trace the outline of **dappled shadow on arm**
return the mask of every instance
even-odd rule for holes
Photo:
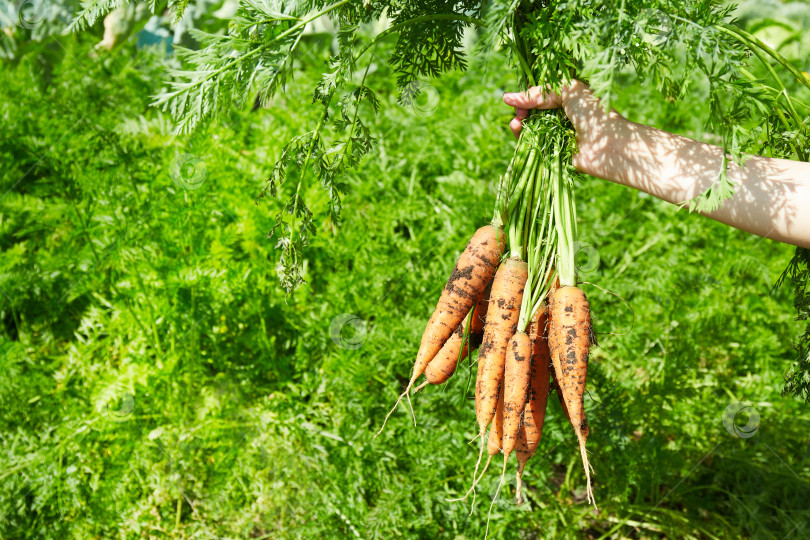
[[[608,116],[597,106],[580,111],[577,124],[579,154],[574,158],[574,165],[583,172],[641,190],[673,204],[681,205],[716,185],[722,164],[722,148],[628,121],[613,111]],[[810,246],[810,190],[809,186],[810,164],[750,155],[742,167],[732,162],[728,162],[728,176],[735,185],[734,197],[724,201],[720,208],[704,215],[747,232],[784,242]]]

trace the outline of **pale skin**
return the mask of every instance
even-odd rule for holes
[[[535,86],[527,92],[506,93],[503,98],[505,103],[515,108],[515,117],[510,123],[511,131],[518,136],[530,109],[549,109],[562,107],[576,130],[578,153],[573,156],[573,166],[581,172],[640,190],[670,203],[679,204],[691,200],[713,184],[722,165],[722,148],[629,121],[614,111],[606,112],[585,83],[574,81],[558,95]],[[724,201],[720,209],[703,215],[717,221],[760,236],[810,249],[810,163],[758,156],[748,156],[741,167],[729,161],[728,176],[735,185],[734,197]]]

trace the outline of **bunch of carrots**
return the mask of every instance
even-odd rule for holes
[[[393,408],[404,398],[428,385],[445,383],[475,348],[479,348],[475,394],[475,406],[480,450],[469,493],[473,491],[494,456],[504,453],[500,490],[510,454],[517,455],[517,500],[521,501],[521,478],[524,467],[539,446],[549,392],[555,390],[577,437],[587,481],[587,500],[593,502],[589,464],[585,446],[589,431],[583,404],[590,346],[593,341],[589,303],[583,291],[577,287],[575,257],[577,233],[570,160],[574,133],[561,111],[538,112],[524,122],[524,128],[506,174],[501,179],[492,222],[475,232],[453,269],[424,332],[409,383]],[[478,472],[486,439],[489,456],[480,476]],[[413,388],[424,373],[425,383]]]

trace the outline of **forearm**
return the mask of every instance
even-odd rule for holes
[[[722,149],[626,120],[615,112],[605,113],[598,107],[593,107],[593,96],[587,95],[566,104],[566,111],[577,129],[578,155],[574,157],[574,166],[585,173],[638,189],[674,204],[679,204],[694,198],[712,185],[722,165]],[[721,208],[705,215],[713,219],[751,233],[792,244],[810,248],[810,163],[752,156],[741,167],[728,163],[728,176],[735,185],[734,197],[723,202]]]

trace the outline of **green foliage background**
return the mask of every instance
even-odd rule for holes
[[[474,412],[465,368],[444,387],[428,389],[413,400],[418,426],[402,406],[379,438],[371,439],[408,376],[422,330],[455,259],[475,228],[489,221],[496,183],[514,148],[501,92],[514,89],[512,70],[473,60],[468,71],[432,81],[415,109],[398,105],[396,89],[381,53],[368,76],[383,105],[372,128],[381,145],[349,178],[342,226],[322,225],[306,253],[306,285],[286,299],[276,280],[278,256],[266,234],[280,205],[274,198],[252,203],[283,144],[317,119],[308,93],[329,50],[314,39],[302,53],[296,84],[258,111],[236,111],[189,137],[175,138],[171,122],[148,104],[161,85],[163,57],[127,43],[113,53],[93,52],[91,36],[58,38],[46,70],[34,54],[0,71],[0,247],[0,411],[0,538],[482,538],[497,473],[484,480],[472,516],[467,505],[445,501],[466,492],[476,457]],[[794,250],[742,233],[603,180],[587,179],[577,189],[583,278],[626,298],[635,315],[618,298],[586,284],[599,337],[589,376],[589,440],[599,514],[584,504],[584,480],[573,434],[552,398],[541,448],[524,475],[530,504],[515,508],[510,485],[492,510],[491,538],[688,537],[802,538],[808,534],[808,422],[810,414],[801,402],[779,395],[801,325],[794,321],[791,289],[770,290]],[[685,103],[666,103],[628,79],[615,107],[628,118],[702,139],[706,106],[698,86]],[[171,167],[187,153],[200,159],[207,175],[201,187],[187,190],[171,180]],[[722,424],[724,409],[736,400],[753,405],[735,419],[758,429],[750,438],[735,438]],[[329,331],[333,319],[352,313],[367,324],[359,333]],[[328,200],[314,185],[308,195],[316,211],[326,212]],[[356,349],[338,346],[342,339],[362,344]]]

